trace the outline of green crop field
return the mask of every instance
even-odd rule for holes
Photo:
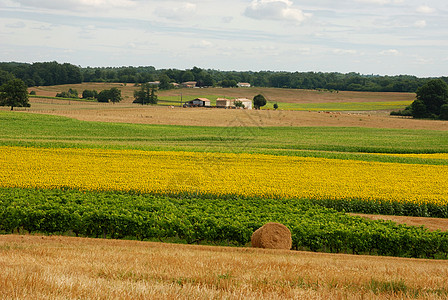
[[[444,164],[446,160],[394,157],[375,154],[382,153],[448,153],[448,132],[441,131],[393,129],[314,127],[207,127],[110,123],[79,121],[64,117],[8,112],[0,112],[0,122],[6,126],[0,126],[0,144],[4,145],[52,147],[81,147],[121,149],[196,151],[207,152],[258,153],[267,154],[324,157],[379,161],[396,161],[414,163]]]
[[[273,104],[277,103],[282,110],[328,111],[365,111],[388,110],[398,110],[403,109],[410,104],[415,98],[415,93],[390,93],[368,92],[353,92],[341,91],[337,93],[331,93],[327,91],[291,89],[273,88],[263,88],[254,87],[250,88],[217,88],[195,89],[178,89],[158,91],[159,105],[168,105],[181,106],[181,103],[198,98],[207,98],[211,100],[211,105],[214,106],[217,98],[246,98],[251,99],[258,94],[263,94],[266,98],[268,102],[264,109],[273,109]],[[134,91],[139,88],[131,84],[103,83],[83,83],[81,84],[73,84],[54,86],[33,87],[28,90],[36,92],[37,96],[32,97],[39,98],[46,97],[53,98],[56,94],[67,90],[71,88],[76,90],[80,93],[86,89],[99,91],[113,87],[119,88],[122,93],[123,101],[132,103]]]
[[[96,237],[123,238],[194,243],[206,242],[224,245],[245,245],[249,242],[252,232],[266,223],[274,221],[283,223],[292,230],[293,248],[316,251],[341,252],[357,254],[364,253],[412,257],[447,257],[448,232],[430,232],[424,228],[399,225],[385,221],[371,221],[352,216],[299,199],[227,198],[156,196],[114,192],[83,192],[71,190],[10,189],[0,188],[0,228],[9,232],[24,230],[28,232],[44,232],[55,234],[71,231],[77,235]]]

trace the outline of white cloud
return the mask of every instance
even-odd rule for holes
[[[191,48],[205,49],[213,47],[213,43],[210,42],[205,40],[201,40],[200,42],[192,45]]]
[[[378,53],[381,55],[390,56],[396,56],[400,55],[400,52],[398,50],[394,49],[390,49],[388,50],[384,50]]]
[[[106,9],[115,8],[119,8],[134,7],[137,3],[132,0],[60,0],[56,1],[52,0],[13,0],[22,6],[27,7],[31,7],[47,9],[60,9],[67,10],[76,9],[97,8]]]
[[[108,6],[117,7],[131,7],[135,6],[135,2],[131,0],[78,0],[74,2],[79,2],[79,4],[83,6],[104,7]]]
[[[331,51],[335,54],[340,55],[352,55],[357,54],[357,51],[352,49],[334,49]]]
[[[56,61],[95,66],[138,65],[152,64],[159,68],[190,68],[195,65],[206,68],[248,70],[332,71],[389,74],[413,74],[419,76],[446,76],[448,68],[447,54],[448,40],[445,30],[448,26],[448,4],[447,0],[343,0],[338,2],[333,0],[184,0],[0,0],[0,55],[4,61]],[[418,59],[411,56],[432,57],[437,64],[417,65]],[[75,51],[67,53],[62,49],[71,49]]]
[[[197,8],[196,4],[190,3],[184,3],[176,6],[162,7],[160,7],[156,8],[155,13],[160,17],[161,17],[172,20],[184,20],[190,17],[194,14],[195,14]]]
[[[369,3],[381,5],[392,4],[399,4],[404,3],[404,0],[355,0],[356,2],[365,3]]]
[[[246,17],[263,20],[267,19],[274,20],[282,20],[293,21],[301,23],[312,16],[311,14],[305,13],[301,10],[297,8],[293,7],[293,2],[288,0],[253,0],[249,6],[246,9],[244,13]]]
[[[231,16],[224,16],[226,17],[222,17],[222,19],[221,19],[223,23],[227,23],[227,24],[232,22],[234,18]]]
[[[415,22],[414,25],[415,27],[419,28],[423,28],[427,26],[427,24],[425,20],[419,20]]]
[[[4,25],[8,28],[13,28],[18,29],[25,28],[26,26],[24,22],[20,21],[18,22]]]
[[[420,57],[416,56],[413,60],[412,62],[413,64],[422,65],[430,65],[434,63],[434,60],[431,58],[424,57]]]
[[[430,14],[435,12],[435,9],[430,7],[426,5],[421,5],[423,6],[419,6],[416,11],[419,13],[426,14]]]

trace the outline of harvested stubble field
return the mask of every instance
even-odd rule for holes
[[[4,299],[216,299],[446,299],[448,295],[448,262],[441,261],[327,254],[273,250],[166,244],[161,243],[46,236],[10,236],[0,236],[0,297]]]
[[[16,108],[16,110],[42,114],[58,115],[86,121],[110,122],[191,126],[252,127],[284,126],[291,127],[320,126],[343,127],[389,128],[404,129],[448,130],[448,122],[425,120],[419,120],[389,116],[387,112],[371,112],[367,113],[357,112],[319,112],[315,111],[267,110],[248,110],[196,108],[186,108],[163,106],[141,106],[129,103],[122,103],[114,104],[50,99],[30,98],[31,108],[27,109]],[[8,108],[0,108],[4,111]]]

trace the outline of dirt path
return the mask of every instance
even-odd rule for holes
[[[377,215],[363,214],[359,214],[351,213],[351,215],[360,216],[368,219],[375,220],[389,220],[401,224],[405,224],[411,226],[424,226],[430,230],[433,231],[437,230],[446,231],[448,230],[448,219],[436,218],[419,217],[399,216]]]

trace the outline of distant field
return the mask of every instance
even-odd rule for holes
[[[391,110],[399,110],[404,108],[412,103],[412,100],[396,101],[386,101],[372,102],[368,101],[360,102],[303,102],[298,98],[296,102],[283,102],[277,101],[275,102],[271,101],[262,109],[273,109],[273,105],[276,103],[281,110],[291,110],[314,111],[368,111]],[[199,98],[206,98],[211,100],[211,106],[216,106],[216,99],[220,96],[212,95],[195,95],[182,97],[183,102]],[[171,96],[169,97],[164,97],[159,100],[159,104],[164,105],[171,105],[180,106],[181,101],[179,97]]]
[[[247,98],[251,99],[258,94],[262,94],[267,98],[268,102],[266,108],[272,108],[273,103],[278,103],[281,109],[314,110],[329,110],[333,111],[354,110],[385,110],[402,109],[413,101],[415,97],[415,93],[387,93],[365,92],[334,92],[309,90],[267,88],[196,88],[194,89],[176,89],[158,92],[160,104],[165,105],[176,105],[180,106],[180,103],[200,97],[204,97],[210,99],[212,105],[215,105],[216,98],[222,97],[229,98]],[[86,89],[99,91],[113,87],[118,87],[122,92],[124,104],[133,102],[133,93],[138,88],[133,84],[105,83],[83,83],[79,84],[42,87],[33,87],[28,90],[35,91],[38,96],[44,96],[53,97],[59,92],[66,91],[70,88],[78,90],[79,95]]]
[[[159,92],[160,98],[180,99],[181,96],[186,99],[202,96],[211,95],[215,97],[236,98],[244,97],[251,99],[258,94],[263,94],[266,98],[271,105],[276,102],[283,103],[333,103],[356,102],[383,102],[410,101],[415,100],[415,93],[391,93],[369,92],[356,92],[346,91],[334,92],[311,90],[290,89],[272,88],[260,88],[254,87],[252,88],[217,88],[195,89],[178,89]]]

